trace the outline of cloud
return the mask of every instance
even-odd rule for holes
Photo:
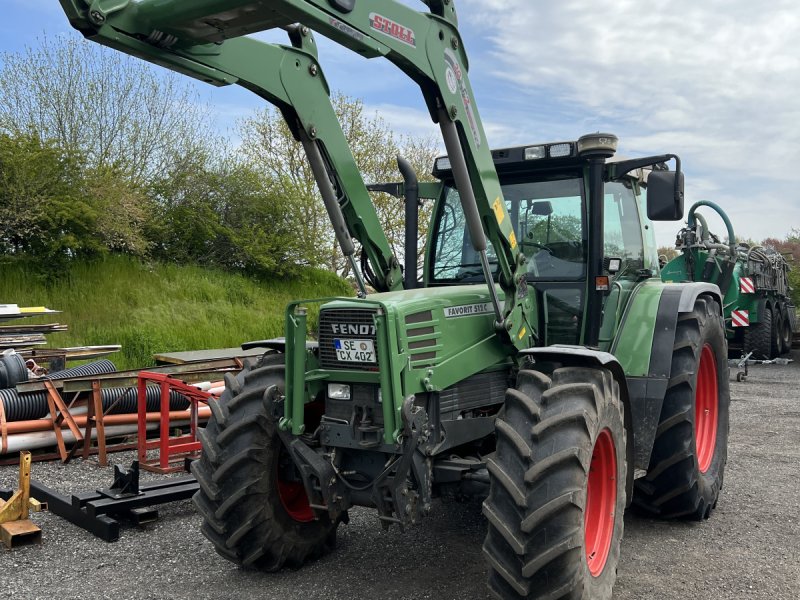
[[[475,86],[483,114],[500,115],[532,135],[564,129],[561,139],[594,130],[609,130],[619,135],[622,153],[634,155],[674,152],[681,155],[687,175],[687,201],[693,202],[699,193],[726,205],[735,224],[752,237],[785,234],[793,226],[800,226],[800,204],[780,195],[791,192],[788,183],[797,181],[797,164],[800,159],[800,45],[800,15],[795,2],[779,0],[763,6],[739,0],[733,2],[680,0],[645,6],[633,0],[563,0],[559,2],[530,2],[526,0],[461,0],[459,17],[479,39],[466,39],[475,66],[491,69],[491,77],[504,85],[505,94],[491,93],[494,107],[486,108],[485,89]]]

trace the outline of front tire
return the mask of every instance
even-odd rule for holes
[[[729,375],[724,327],[717,302],[701,297],[696,302],[692,312],[679,315],[674,343],[670,377],[646,477],[636,481],[635,505],[645,513],[663,518],[708,518],[717,501],[722,484],[727,455],[729,412]]]
[[[326,516],[316,520],[302,483],[277,432],[274,422],[268,416],[264,392],[277,385],[282,394],[284,385],[284,359],[282,354],[268,354],[261,359],[255,368],[247,365],[237,377],[226,376],[226,389],[218,403],[212,405],[212,415],[206,427],[197,433],[203,448],[201,459],[193,463],[192,470],[200,487],[193,500],[203,519],[201,530],[221,556],[243,567],[273,572],[285,566],[298,568],[308,561],[334,548],[336,525]]]
[[[551,378],[538,371],[523,370],[518,374],[516,387],[508,390],[504,407],[496,422],[497,440],[496,453],[487,459],[491,488],[482,510],[488,519],[488,530],[483,549],[490,566],[489,588],[500,599],[560,598],[572,600],[602,600],[610,598],[615,580],[623,529],[623,515],[626,502],[626,435],[618,385],[608,370],[566,367],[555,369]]]

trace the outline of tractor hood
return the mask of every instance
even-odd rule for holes
[[[487,287],[482,284],[475,285],[438,287],[372,294],[367,299],[337,300],[325,304],[321,307],[319,337],[321,348],[338,343],[345,339],[360,339],[375,329],[370,327],[371,320],[385,319],[389,346],[385,351],[393,364],[393,369],[404,371],[405,393],[440,390],[462,379],[465,372],[477,372],[507,363],[514,349],[500,340],[494,328],[494,315]],[[338,364],[336,368],[348,368],[347,364]],[[387,366],[382,363],[378,366],[382,370]],[[502,300],[502,291],[497,290]]]

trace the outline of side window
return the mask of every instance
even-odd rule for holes
[[[631,188],[620,182],[611,182],[605,185],[604,216],[604,256],[622,258],[622,268],[615,278],[635,279],[637,271],[644,268],[644,252],[640,225],[635,196]]]
[[[459,201],[458,194],[452,187],[448,193],[442,211],[435,242],[434,270],[433,277],[437,279],[453,279],[458,275],[462,264],[462,254],[465,235],[465,219]]]

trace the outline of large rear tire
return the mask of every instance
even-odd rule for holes
[[[307,561],[334,548],[336,523],[325,517],[316,520],[301,482],[272,421],[268,416],[264,396],[267,389],[275,385],[283,392],[284,380],[283,354],[267,354],[254,367],[247,365],[237,377],[226,376],[226,389],[218,403],[212,404],[212,415],[206,428],[198,433],[203,448],[202,457],[191,466],[199,485],[199,490],[192,499],[203,518],[201,531],[212,543],[220,555],[241,566],[266,571],[275,571],[283,567],[299,568]]]
[[[780,354],[785,354],[791,352],[792,338],[792,328],[791,319],[786,305],[778,305],[782,317],[781,332],[781,349]]]
[[[516,387],[508,390],[504,407],[496,422],[497,440],[496,452],[486,460],[492,487],[482,509],[488,520],[488,533],[482,548],[489,565],[489,589],[502,600],[557,598],[572,600],[604,600],[610,598],[616,577],[626,500],[626,435],[618,385],[609,372],[603,369],[565,367],[556,369],[551,378],[538,371],[523,370],[518,374]]]
[[[759,311],[760,321],[757,323],[752,323],[744,330],[744,354],[753,353],[751,358],[761,360],[770,359],[772,354],[773,324],[773,319],[772,310],[762,303]]]
[[[647,476],[636,481],[635,505],[646,513],[663,518],[708,518],[717,501],[723,482],[724,468],[726,464],[729,416],[729,378],[724,327],[717,302],[701,296],[696,302],[692,312],[679,315],[672,357],[670,378],[661,413]]]
[[[772,329],[771,352],[771,358],[775,358],[779,356],[783,353],[783,316],[777,305],[772,307],[773,316],[772,321],[773,328]]]

